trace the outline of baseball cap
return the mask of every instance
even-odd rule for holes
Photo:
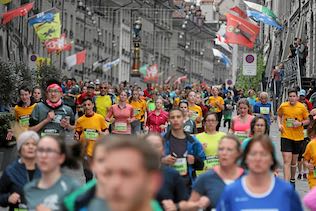
[[[306,96],[306,91],[303,89],[299,91],[299,96]]]

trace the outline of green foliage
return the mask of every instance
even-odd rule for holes
[[[54,66],[52,65],[44,64],[40,66],[41,67],[37,70],[36,79],[36,83],[43,88],[47,87],[46,86],[46,82],[53,79],[59,81],[61,81],[62,77],[61,71]]]
[[[10,127],[10,123],[15,119],[13,114],[11,113],[4,112],[0,112],[0,140],[2,140],[0,143],[1,146],[3,144],[3,140],[5,140],[6,139],[6,135],[8,131],[7,131]]]
[[[262,75],[265,70],[265,68],[263,56],[262,54],[258,54],[257,59],[257,72],[256,76],[244,76],[242,73],[242,71],[238,73],[236,81],[236,86],[238,89],[242,89],[246,90],[253,89],[256,91],[259,91],[261,86],[260,85],[261,81],[262,83]]]
[[[4,104],[9,104],[17,99],[15,99],[18,95],[18,88],[23,84],[29,85],[31,87],[33,84],[33,78],[32,74],[30,70],[26,65],[22,63],[18,63],[10,62],[0,61],[0,75],[1,73],[0,82],[0,101]]]

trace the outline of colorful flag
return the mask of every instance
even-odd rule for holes
[[[273,11],[264,6],[262,6],[262,5],[247,1],[244,1],[244,2],[247,6],[251,8],[267,15],[271,17],[272,19],[276,20],[277,18],[277,17],[273,12]]]
[[[0,3],[5,5],[6,4],[10,3],[12,0],[0,0]]]
[[[85,62],[86,58],[86,50],[84,50],[82,51],[77,53],[73,55],[66,57],[65,63],[66,62],[68,68],[72,68],[71,67],[76,65],[83,64]]]
[[[230,8],[230,10],[236,12],[241,18],[245,18],[246,19],[247,18],[247,14],[240,8],[237,6]]]
[[[60,38],[61,36],[61,28],[60,13],[55,13],[52,21],[35,23],[33,25],[32,19],[29,20],[29,22],[31,22],[33,26],[35,31],[42,42],[56,38]],[[34,22],[36,22],[35,20]]]
[[[2,17],[2,24],[5,24],[9,22],[16,17],[22,16],[26,16],[31,9],[33,8],[34,4],[34,2],[30,2],[32,3],[25,4],[20,7],[9,11],[1,15]]]
[[[109,70],[114,66],[118,65],[120,63],[120,59],[119,58],[115,60],[107,63],[103,65],[102,70],[103,68],[103,72],[105,72]]]
[[[187,80],[187,75],[183,76],[182,76],[176,79],[174,83],[175,84],[181,84],[182,82]]]
[[[72,43],[67,41],[65,34],[62,34],[60,38],[55,38],[47,41],[46,40],[44,44],[46,48],[48,53],[51,53],[56,51],[58,53],[62,51],[67,51],[71,50],[72,46]]]
[[[97,69],[99,67],[105,62],[109,59],[107,58],[103,59],[102,59],[93,63],[93,70]]]
[[[154,65],[150,65],[146,70],[146,75],[144,77],[144,82],[156,82],[157,84],[159,76],[158,69],[158,65],[156,64],[152,64]]]
[[[215,48],[211,49],[213,50],[213,53],[214,57],[219,57],[221,62],[227,66],[225,67],[230,67],[232,64],[231,60],[223,53],[217,49],[213,49]]]
[[[39,68],[44,65],[50,65],[51,63],[51,59],[49,58],[41,57],[37,57],[36,61],[35,62],[36,65],[38,69]]]
[[[254,43],[256,39],[260,29],[257,25],[253,24],[242,18],[235,16],[231,14],[226,14],[227,24],[225,38],[226,36],[226,42],[229,43],[233,44],[237,44],[248,47],[248,48],[252,48],[254,47]]]
[[[43,12],[38,14],[35,16],[30,18],[28,22],[30,26],[33,26],[35,24],[51,22],[55,21],[54,20],[54,14],[51,10],[51,12],[46,11],[48,12]]]
[[[256,11],[247,10],[247,12],[248,16],[258,22],[260,21],[261,22],[268,25],[275,27],[280,30],[284,29],[283,28],[283,27],[279,25],[276,21],[269,16],[263,13]]]
[[[139,72],[144,76],[146,76],[147,72],[147,68],[148,66],[149,65],[145,64],[143,65],[139,68]]]
[[[174,76],[173,74],[173,76],[169,76],[164,82],[165,84],[169,84],[169,83]]]
[[[231,53],[232,51],[232,47],[226,43],[226,39],[220,35],[218,34],[217,34],[215,39],[214,40],[216,45],[218,45],[225,49],[227,51]]]

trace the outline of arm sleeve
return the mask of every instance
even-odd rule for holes
[[[196,148],[194,156],[195,157],[193,166],[195,170],[203,170],[204,166],[204,161],[206,157],[202,146],[200,142],[196,139],[195,138],[196,142],[194,145],[195,149]]]
[[[39,110],[38,103],[33,110],[31,114],[31,116],[29,122],[29,126],[31,127],[37,125],[39,122]]]
[[[196,125],[194,121],[192,121],[193,123],[193,134],[197,134],[198,133]]]
[[[8,199],[10,195],[9,188],[10,190],[11,181],[9,177],[6,172],[5,170],[4,172],[0,179],[0,206],[5,207],[7,207],[9,204]]]
[[[206,185],[205,184],[205,177],[203,174],[199,176],[198,177],[194,183],[193,186],[192,190],[195,191],[201,195],[206,195],[205,190]]]
[[[107,121],[109,121],[113,114],[113,106],[111,106],[107,115],[105,119]]]

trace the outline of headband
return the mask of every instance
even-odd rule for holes
[[[47,91],[51,89],[57,89],[61,92],[62,92],[62,88],[57,84],[52,84],[47,87]]]

